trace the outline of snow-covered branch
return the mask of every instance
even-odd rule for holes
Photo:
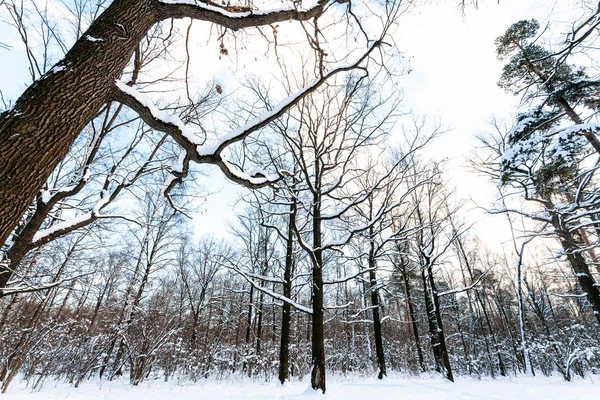
[[[232,265],[222,264],[221,265],[234,271],[241,276],[257,290],[272,297],[273,298],[284,302],[290,305],[300,311],[304,312],[308,314],[312,314],[313,312],[312,308],[307,307],[294,301],[291,299],[281,294],[272,291],[256,283],[252,277],[247,273]],[[264,276],[259,279],[264,280]]]
[[[46,284],[35,285],[31,285],[24,282],[20,284],[15,286],[10,282],[8,282],[8,286],[0,291],[0,297],[12,295],[16,294],[20,294],[41,291],[51,289],[61,285],[67,282],[89,275],[96,273],[94,272],[88,272],[90,273],[79,274],[75,276],[67,278],[60,279]]]
[[[158,4],[160,19],[181,18],[190,18],[214,23],[229,29],[235,30],[293,20],[300,21],[306,21],[316,17],[323,13],[327,6],[339,2],[335,0],[320,0],[313,6],[306,9],[298,8],[285,8],[265,10],[253,10],[249,7],[239,6],[222,6],[216,3],[210,1],[202,2],[196,2],[192,0],[160,0]]]
[[[185,158],[200,164],[210,164],[218,166],[229,180],[249,188],[260,188],[275,182],[280,179],[279,175],[270,176],[260,171],[248,174],[238,169],[235,165],[228,161],[223,152],[230,145],[242,141],[253,133],[263,128],[283,115],[301,100],[316,90],[329,79],[337,74],[350,71],[359,67],[382,42],[374,41],[364,54],[352,63],[334,68],[317,79],[311,84],[293,94],[268,111],[254,118],[246,124],[230,133],[222,136],[213,143],[208,144],[190,128],[183,123],[177,116],[162,110],[158,110],[147,96],[134,88],[122,82],[116,81],[113,92],[113,99],[135,111],[147,125],[156,130],[161,131],[171,136],[186,152]],[[188,173],[183,162],[180,171],[174,171],[183,177]]]

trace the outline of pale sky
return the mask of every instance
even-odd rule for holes
[[[488,121],[493,116],[509,120],[515,115],[519,99],[505,92],[496,85],[501,73],[503,63],[496,58],[493,41],[517,20],[536,18],[543,24],[546,20],[561,21],[572,21],[585,13],[578,0],[501,0],[499,5],[495,0],[483,1],[478,10],[470,10],[464,17],[458,11],[454,1],[443,1],[419,7],[401,18],[400,28],[394,38],[406,57],[410,58],[411,72],[401,79],[405,94],[405,106],[420,114],[426,114],[433,118],[438,118],[450,129],[448,133],[434,143],[429,150],[429,156],[438,159],[448,159],[449,169],[447,176],[450,186],[456,188],[458,198],[472,199],[478,204],[489,208],[497,196],[496,190],[487,180],[466,171],[466,159],[476,144],[474,134],[489,131]],[[220,209],[221,213],[207,212],[199,216],[194,220],[197,233],[227,234],[226,226],[222,221],[235,219],[233,208],[236,192],[243,195],[244,191],[211,175],[211,187],[216,187],[216,180],[220,181],[221,193],[207,199],[206,210]],[[476,208],[475,203],[468,203],[465,208],[469,222],[476,222],[475,233],[491,248],[498,250],[501,243],[510,240],[510,232],[504,216],[491,216]],[[561,34],[566,26],[562,25],[556,28]],[[224,207],[224,199],[229,199],[228,206]]]
[[[486,122],[494,115],[505,118],[514,116],[518,99],[496,87],[503,63],[496,59],[493,43],[495,38],[503,33],[509,25],[521,19],[537,18],[543,23],[548,20],[559,21],[571,21],[585,14],[580,0],[503,0],[485,0],[478,10],[469,10],[465,16],[460,14],[454,0],[440,0],[415,9],[409,14],[402,16],[395,40],[406,57],[410,59],[411,72],[402,78],[406,108],[440,119],[451,130],[431,147],[430,156],[434,158],[447,158],[449,162],[449,184],[457,188],[458,196],[464,198],[473,197],[479,204],[489,206],[496,195],[495,189],[482,179],[466,172],[464,168],[466,156],[471,152],[475,143],[472,135],[490,129]],[[216,168],[206,167],[210,179],[200,179],[214,195],[208,197],[203,208],[208,211],[196,216],[194,220],[195,231],[199,234],[211,233],[221,237],[227,233],[226,221],[234,219],[234,203],[239,194],[248,193],[239,187],[227,182]],[[27,78],[27,65],[16,36],[8,36],[6,26],[0,26],[1,42],[18,45],[11,50],[0,49],[0,87],[5,97],[14,98],[24,89]],[[480,221],[476,231],[490,247],[495,248],[500,242],[509,238],[508,228],[504,225],[504,217],[491,217],[478,210],[470,210],[469,215],[471,222]],[[219,63],[201,59],[195,70],[204,78],[211,75],[223,82],[230,78],[230,74],[219,67]],[[565,25],[557,25],[557,33],[566,30]],[[466,209],[473,209],[472,203]]]

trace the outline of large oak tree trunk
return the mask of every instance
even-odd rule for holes
[[[87,123],[93,119],[104,104],[110,100],[114,84],[130,60],[138,44],[147,32],[159,19],[159,14],[153,0],[115,0],[74,45],[62,61],[28,88],[11,109],[0,115],[0,243],[4,243],[55,167],[67,153],[70,147]]]

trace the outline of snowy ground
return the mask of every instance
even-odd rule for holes
[[[19,381],[5,394],[0,396],[0,400],[8,399],[22,400],[55,399],[100,400],[193,400],[222,399],[226,400],[267,399],[297,399],[320,398],[333,400],[420,399],[436,400],[445,399],[485,400],[490,399],[526,399],[530,400],[547,399],[571,399],[575,400],[598,399],[600,386],[600,377],[567,383],[558,377],[548,378],[541,377],[531,378],[524,377],[493,380],[487,379],[481,381],[467,378],[459,378],[455,384],[436,378],[394,377],[381,381],[373,378],[345,377],[330,377],[325,397],[307,389],[309,381],[293,382],[283,387],[275,382],[265,383],[240,380],[212,381],[191,384],[165,383],[159,380],[146,382],[135,388],[124,382],[87,382],[77,389],[67,384],[57,383],[47,383],[39,392],[33,392]]]

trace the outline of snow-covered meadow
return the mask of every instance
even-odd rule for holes
[[[309,388],[309,380],[294,381],[283,386],[274,380],[268,383],[246,379],[230,379],[226,381],[217,381],[211,380],[193,383],[175,382],[165,382],[161,380],[147,380],[136,387],[132,386],[126,381],[87,381],[78,388],[65,383],[48,382],[38,391],[33,391],[21,381],[14,384],[0,399],[29,400],[71,399],[82,400],[167,400],[217,400],[276,399],[280,400],[318,398],[337,400],[371,400],[404,399],[417,400],[421,399],[434,400],[440,399],[489,400],[509,399],[514,400],[523,399],[574,400],[597,399],[600,382],[600,377],[595,377],[567,382],[558,377],[513,377],[497,379],[484,378],[480,380],[458,376],[455,384],[437,377],[414,377],[395,375],[381,381],[373,377],[351,376],[353,377],[333,376],[329,379],[327,393],[324,395]]]

